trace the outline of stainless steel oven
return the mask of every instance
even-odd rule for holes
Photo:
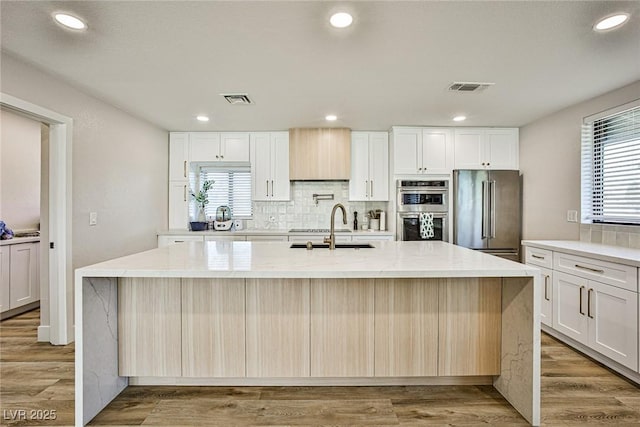
[[[448,214],[449,210],[449,182],[445,180],[397,180],[396,239],[404,241],[431,240],[449,241],[449,234]],[[433,213],[433,236],[423,238],[420,232],[420,213]]]

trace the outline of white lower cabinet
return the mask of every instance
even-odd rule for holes
[[[201,242],[204,241],[204,237],[201,235],[196,236],[190,235],[159,235],[158,238],[158,247],[164,247],[169,245],[191,241]]]
[[[555,303],[553,307],[553,328],[573,339],[586,345],[588,341],[587,335],[588,321],[585,308],[586,302],[586,292],[588,284],[588,280],[574,276],[559,272],[555,272],[553,285],[554,289],[553,299]]]
[[[39,242],[30,242],[26,243],[17,243],[0,247],[0,276],[2,280],[0,288],[0,311],[4,312],[22,307],[29,304],[36,302],[40,299],[39,278]]]
[[[9,310],[10,292],[10,246],[0,246],[0,312],[4,312]]]

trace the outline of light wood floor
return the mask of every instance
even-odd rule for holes
[[[92,425],[166,425],[177,426],[319,425],[380,426],[457,425],[525,426],[525,420],[490,386],[440,386],[432,387],[129,387],[92,421]],[[35,342],[39,311],[35,311],[0,322],[0,425],[73,425],[73,346],[57,347]],[[625,426],[640,425],[640,388],[543,333],[542,360],[542,425],[556,426],[594,424]],[[21,410],[54,410],[57,416],[56,421],[20,420],[11,419],[12,411]]]

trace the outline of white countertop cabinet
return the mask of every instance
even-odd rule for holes
[[[290,200],[289,155],[289,137],[288,132],[251,132],[250,137],[250,156],[252,171],[253,201],[285,201]]]
[[[519,130],[515,128],[456,128],[454,137],[455,169],[519,169]]]
[[[351,132],[351,175],[349,185],[349,201],[389,201],[389,167],[388,132]]]
[[[454,163],[453,128],[426,128],[394,127],[392,131],[393,145],[393,173],[397,175],[436,174],[450,174]]]
[[[603,245],[566,241],[524,241],[526,264],[538,266],[543,272],[543,277],[548,273],[552,278],[552,320],[550,324],[544,316],[549,301],[544,301],[545,288],[543,289],[542,316],[543,330],[553,335],[640,384],[638,352],[639,336],[638,305],[640,301],[638,291],[638,264],[640,260],[640,251]]]
[[[16,239],[9,244],[0,246],[0,275],[2,280],[0,288],[0,312],[6,312],[12,310],[9,316],[20,313],[20,310],[14,312],[13,310],[23,308],[27,305],[38,302],[40,297],[39,280],[39,241],[26,242],[20,243],[20,239]]]
[[[171,132],[169,138],[169,175],[168,224],[170,229],[178,229],[187,230],[188,228],[189,172],[189,133],[185,132]]]
[[[10,298],[10,273],[10,246],[0,246],[0,312],[4,312],[9,310]]]

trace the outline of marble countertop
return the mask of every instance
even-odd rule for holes
[[[523,246],[530,246],[554,251],[555,250],[581,256],[595,256],[599,259],[607,261],[620,263],[633,266],[640,267],[640,249],[634,249],[608,245],[578,241],[558,240],[522,240]]]
[[[307,235],[328,234],[324,232],[313,233],[305,232],[291,232],[287,230],[278,229],[274,230],[266,229],[243,229],[245,230],[223,231],[216,231],[212,230],[200,231],[176,230],[163,230],[158,232],[158,235],[163,236],[173,236],[178,235],[182,236],[187,235],[217,236],[238,235]],[[393,235],[394,233],[387,231],[371,231],[367,230],[363,231],[354,231],[350,230],[350,232],[335,232],[339,235]]]
[[[40,237],[13,237],[15,238],[4,240],[0,240],[0,246],[4,246],[17,244],[26,243],[38,242],[40,241]]]
[[[75,271],[78,277],[193,277],[263,278],[325,278],[476,277],[512,277],[535,276],[540,273],[537,268],[496,257],[447,243],[437,241],[423,242],[406,242],[384,241],[374,243],[372,249],[317,249],[311,250],[290,248],[291,242],[210,241],[206,242],[186,242],[147,251],[81,268]]]

